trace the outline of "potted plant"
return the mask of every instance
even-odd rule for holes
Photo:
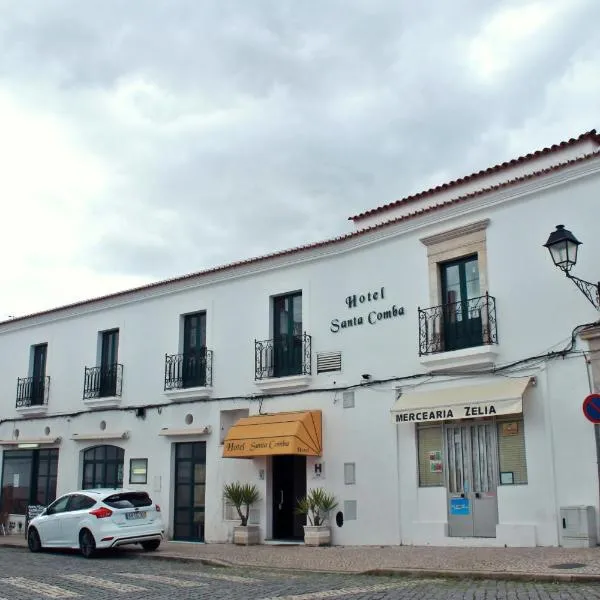
[[[234,544],[243,545],[247,545],[258,544],[260,540],[260,531],[258,525],[248,525],[248,521],[250,506],[259,500],[260,497],[258,489],[255,484],[242,484],[238,482],[235,482],[224,485],[224,499],[234,505],[241,521],[240,525],[234,527],[234,533],[233,540]],[[245,506],[245,512],[241,509]]]
[[[331,542],[331,531],[328,522],[328,518],[329,514],[338,504],[334,496],[322,488],[315,488],[310,490],[306,496],[298,501],[296,510],[297,514],[301,514],[307,516],[308,524],[304,526],[304,536],[305,544],[312,546],[329,545]]]

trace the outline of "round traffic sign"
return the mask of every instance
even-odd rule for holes
[[[582,408],[583,408],[583,412],[586,418],[593,423],[600,424],[600,394],[589,394],[584,400]]]

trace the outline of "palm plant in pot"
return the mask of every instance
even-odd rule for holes
[[[255,484],[243,484],[239,482],[225,484],[223,493],[226,501],[233,504],[241,520],[241,524],[234,527],[234,533],[233,540],[234,544],[243,545],[247,545],[258,544],[260,540],[260,531],[258,525],[248,525],[248,521],[250,506],[258,501],[260,497],[259,491]]]
[[[324,488],[312,488],[306,496],[298,500],[296,510],[296,514],[306,515],[308,523],[304,527],[304,536],[305,544],[312,546],[329,545],[331,542],[331,532],[328,519],[329,513],[336,508],[338,504],[333,494],[328,493]]]

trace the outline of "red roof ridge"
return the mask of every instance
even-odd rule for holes
[[[4,321],[0,321],[0,326],[36,317],[54,313],[143,291],[228,270],[317,248],[328,246],[406,221],[410,220],[446,207],[464,202],[473,198],[533,179],[598,157],[598,153],[590,153],[583,156],[550,166],[540,170],[478,190],[473,191],[458,197],[433,205],[418,209],[410,213],[392,219],[317,242],[309,243],[295,247],[237,261],[176,277],[81,301],[17,317]]]
[[[596,142],[600,145],[600,137],[597,133],[595,128],[576,137],[553,145],[487,168],[416,193],[355,215],[348,218],[348,220],[355,221],[359,221],[374,214],[386,211],[404,204],[411,203],[444,190],[458,186],[493,173],[501,171],[557,151],[589,139]]]

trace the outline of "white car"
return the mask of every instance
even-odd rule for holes
[[[154,503],[146,492],[121,489],[88,489],[67,494],[60,497],[29,523],[27,533],[28,547],[33,552],[37,552],[44,548],[79,548],[86,558],[92,557],[96,550],[138,543],[147,551],[157,550],[165,533],[159,505]]]

